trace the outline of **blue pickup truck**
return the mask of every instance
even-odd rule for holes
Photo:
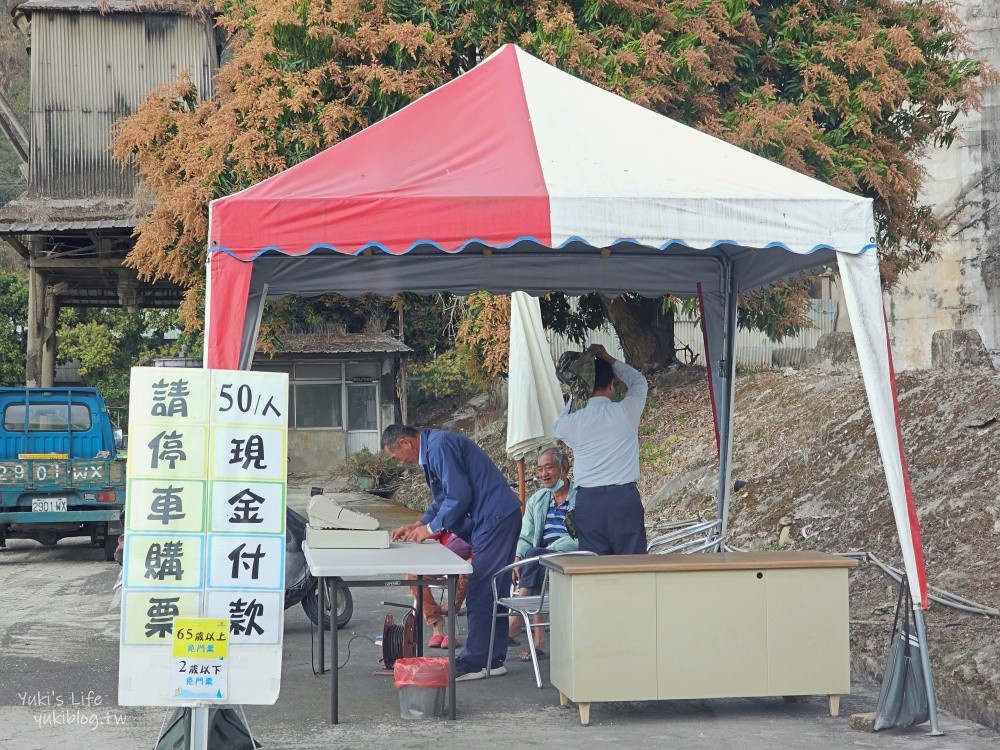
[[[95,388],[22,388],[0,387],[0,547],[5,547],[7,538],[29,538],[51,547],[64,537],[90,536],[92,544],[103,546],[106,560],[113,560],[122,526],[121,519],[125,504],[125,460],[121,451],[121,433],[115,430],[103,398]]]

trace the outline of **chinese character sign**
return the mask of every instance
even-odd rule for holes
[[[252,685],[278,685],[283,618],[288,386],[285,374],[193,369],[133,368],[130,386],[128,489],[121,635],[122,649],[119,698],[123,705],[161,705],[183,701],[270,703],[277,698],[253,693]],[[177,622],[194,616],[228,621],[227,645],[250,650],[235,662],[253,673],[239,674],[241,667],[229,665],[215,676],[201,671],[204,653],[184,653],[171,663],[169,646],[178,642]],[[155,700],[143,682],[155,682],[162,700]],[[151,674],[138,674],[162,663],[162,680]],[[219,676],[234,670],[230,690]]]
[[[170,674],[170,696],[175,699],[197,699],[213,701],[225,700],[228,695],[228,670],[229,620],[224,618],[176,618],[174,625],[172,659]]]

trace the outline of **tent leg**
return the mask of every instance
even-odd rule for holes
[[[928,700],[929,716],[931,727],[930,736],[940,736],[944,734],[939,728],[937,707],[930,661],[926,629],[922,607],[918,604],[914,604],[913,609],[917,632]]]
[[[737,324],[737,305],[738,293],[735,286],[731,265],[727,263],[724,267],[724,343],[722,360],[718,363],[719,371],[719,381],[725,388],[721,400],[719,414],[719,481],[717,501],[717,515],[719,522],[717,552],[723,552],[728,531],[733,449],[733,411],[735,396],[735,339]]]

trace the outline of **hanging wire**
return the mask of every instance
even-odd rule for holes
[[[959,596],[937,587],[928,585],[929,599],[944,606],[974,614],[992,617],[1000,617],[1000,610],[973,601]],[[871,562],[897,582],[902,582],[903,571],[887,564],[878,559],[872,552],[846,552],[844,553],[835,553],[839,556],[849,557],[863,561]]]
[[[261,746],[254,739],[243,705],[239,703],[238,707],[242,716],[243,721],[251,742],[251,748],[255,749]]]
[[[928,585],[928,598],[932,601],[950,608],[974,614],[991,617],[1000,617],[1000,610],[962,597],[935,586]],[[852,558],[862,562],[870,562],[899,584],[903,580],[903,571],[887,564],[870,552],[861,551],[859,552],[848,552],[832,553],[838,556]],[[742,552],[746,551],[724,543],[724,550],[728,552]]]
[[[345,668],[351,657],[351,645],[355,639],[360,639],[366,640],[378,647],[379,644],[369,637],[361,634],[356,634],[349,639],[346,645],[347,653],[344,662],[338,665],[338,670]],[[315,659],[311,665],[314,676],[318,676],[321,674],[317,670]],[[331,658],[335,658],[335,655],[331,655]]]
[[[156,750],[156,748],[163,736],[164,728],[166,725],[168,720],[173,714],[172,710],[171,712],[165,714],[164,719],[153,746],[152,750]]]

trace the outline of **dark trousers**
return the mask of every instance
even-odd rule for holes
[[[544,572],[539,562],[532,562],[530,563],[522,564],[518,586],[523,589],[529,589],[535,594],[540,594],[539,590],[542,580]],[[546,547],[532,547],[527,550],[523,556],[526,559],[532,557],[552,554]]]
[[[642,502],[635,483],[595,487],[578,487],[574,514],[580,550],[594,552],[599,555],[620,554],[645,554],[647,543]]]
[[[470,576],[466,601],[468,632],[465,646],[459,657],[475,667],[486,668],[493,608],[492,577],[502,568],[513,562],[521,521],[519,514],[513,513],[481,533],[475,532],[472,539],[473,559],[473,572]],[[490,666],[496,667],[504,663],[507,652],[507,618],[505,614],[497,624],[498,636],[495,640]],[[507,572],[498,582],[498,592],[510,592],[511,572]]]

